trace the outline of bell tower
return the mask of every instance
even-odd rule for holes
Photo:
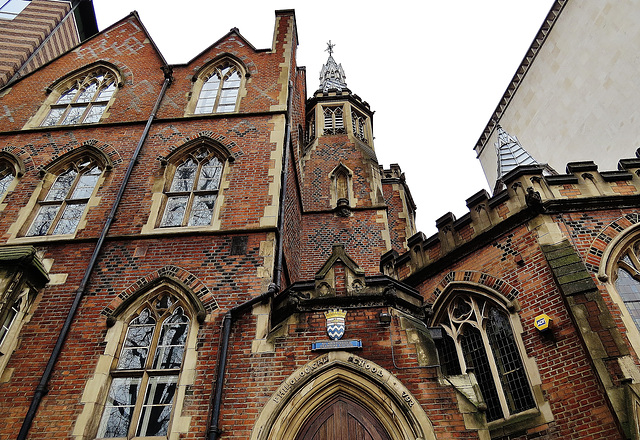
[[[373,148],[372,121],[373,113],[368,104],[357,95],[353,94],[346,84],[346,76],[342,67],[333,57],[333,44],[329,41],[327,50],[330,55],[321,70],[319,88],[307,102],[306,138],[307,142],[302,151],[302,169],[305,177],[312,173],[316,182],[321,184],[308,189],[305,199],[306,204],[314,209],[335,209],[338,215],[349,216],[352,209],[381,204],[381,184],[379,176],[377,159]],[[323,185],[320,181],[322,173],[326,179]]]
[[[368,103],[352,92],[347,85],[344,69],[333,57],[334,44],[329,41],[327,49],[329,56],[320,73],[318,88],[306,103],[306,125],[305,140],[299,153],[302,181],[301,190],[304,209],[308,251],[318,255],[318,262],[324,261],[330,255],[333,245],[342,244],[349,255],[369,273],[379,271],[376,262],[365,255],[380,255],[394,248],[403,246],[402,241],[416,231],[403,230],[402,239],[393,241],[396,235],[390,228],[390,214],[403,217],[400,228],[412,228],[413,204],[405,184],[387,185],[385,171],[379,166],[374,148],[372,127],[373,113]],[[404,206],[389,206],[388,200],[399,201],[405,200]],[[403,197],[394,197],[394,192],[403,192]]]

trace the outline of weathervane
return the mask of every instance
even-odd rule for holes
[[[332,44],[330,39],[329,42],[327,44],[328,48],[324,51],[328,51],[330,56],[332,56],[333,51],[333,47],[335,47],[335,44]]]

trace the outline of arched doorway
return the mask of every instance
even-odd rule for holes
[[[411,393],[393,374],[371,361],[346,351],[332,351],[321,355],[295,371],[283,381],[263,408],[254,426],[249,440],[405,440],[409,439],[436,440],[432,425],[424,410]],[[348,434],[343,434],[341,427],[346,425]]]
[[[366,409],[352,399],[340,394],[331,399],[323,405],[313,414],[307,420],[296,437],[296,440],[391,440],[389,436],[378,420]]]

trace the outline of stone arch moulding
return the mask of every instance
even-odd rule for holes
[[[636,213],[631,213],[617,219],[605,226],[592,242],[586,257],[585,264],[590,271],[596,272],[599,280],[605,282],[609,281],[609,274],[611,273],[612,265],[616,262],[618,255],[614,255],[617,251],[618,253],[628,245],[630,241],[640,238],[640,214]]]
[[[185,296],[195,311],[198,322],[202,323],[206,315],[212,312],[218,308],[215,298],[208,288],[196,277],[192,274],[185,270],[176,266],[166,266],[153,272],[133,283],[130,287],[123,291],[106,306],[101,313],[106,316],[108,324],[112,324],[119,313],[126,309],[142,295],[148,291],[164,283],[177,287]]]
[[[254,62],[243,56],[244,60],[234,54],[227,52],[225,52],[207,60],[202,64],[194,69],[192,80],[194,82],[203,75],[208,74],[208,71],[220,64],[226,61],[237,64],[243,71],[245,77],[249,77],[258,73]]]
[[[346,395],[358,401],[376,417],[393,440],[436,440],[432,424],[419,403],[399,380],[387,370],[372,362],[351,353],[337,351],[323,354],[295,371],[282,383],[263,408],[250,436],[250,440],[294,440],[306,420],[327,401],[338,394]]]
[[[120,89],[124,84],[123,80],[124,76],[122,70],[114,64],[104,60],[100,60],[80,67],[72,71],[57,79],[46,88],[46,93],[49,94],[55,89],[63,86],[67,83],[69,83],[81,76],[92,71],[102,68],[110,70],[116,77],[117,81],[116,85]]]
[[[236,143],[228,140],[224,135],[217,135],[212,132],[206,131],[208,132],[201,132],[196,135],[189,138],[181,145],[172,147],[170,152],[165,156],[159,158],[162,163],[165,164],[171,161],[176,157],[183,155],[186,152],[201,145],[206,145],[214,149],[224,160],[228,160],[230,162],[234,162],[237,156],[242,154],[242,151],[237,151],[234,155],[233,151],[238,149]]]
[[[22,177],[25,173],[26,170],[25,163],[20,156],[16,154],[9,150],[4,150],[4,149],[0,151],[0,160],[3,160],[9,163],[13,167],[14,171],[14,175],[17,177]]]
[[[97,147],[92,143],[87,142],[66,152],[52,160],[51,162],[40,169],[41,174],[49,172],[55,173],[67,166],[71,162],[79,158],[84,155],[92,156],[104,169],[109,170],[113,169],[114,162],[111,155],[107,154],[102,148]]]
[[[519,294],[518,290],[505,281],[501,279],[485,273],[477,271],[453,271],[445,275],[428,299],[433,303],[433,310],[437,308],[436,303],[441,303],[453,288],[461,289],[478,293],[486,291],[490,291],[505,304],[516,300]]]

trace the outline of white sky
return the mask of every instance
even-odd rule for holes
[[[183,0],[178,3],[161,0],[93,0],[100,30],[136,10],[151,36],[168,62],[174,64],[187,62],[234,27],[258,49],[271,47],[276,9],[295,9],[299,40],[298,65],[307,67],[307,87],[309,95],[317,89],[319,72],[328,55],[325,51],[328,39],[335,43],[334,57],[344,68],[348,87],[371,105],[374,115],[375,147],[380,165],[387,167],[392,163],[398,163],[406,175],[417,208],[417,226],[428,235],[435,233],[435,220],[451,210],[459,218],[467,212],[465,200],[483,188],[489,189],[473,148],[550,8],[554,0],[397,0],[390,2],[351,0],[336,2],[289,0],[249,0],[237,1]]]

